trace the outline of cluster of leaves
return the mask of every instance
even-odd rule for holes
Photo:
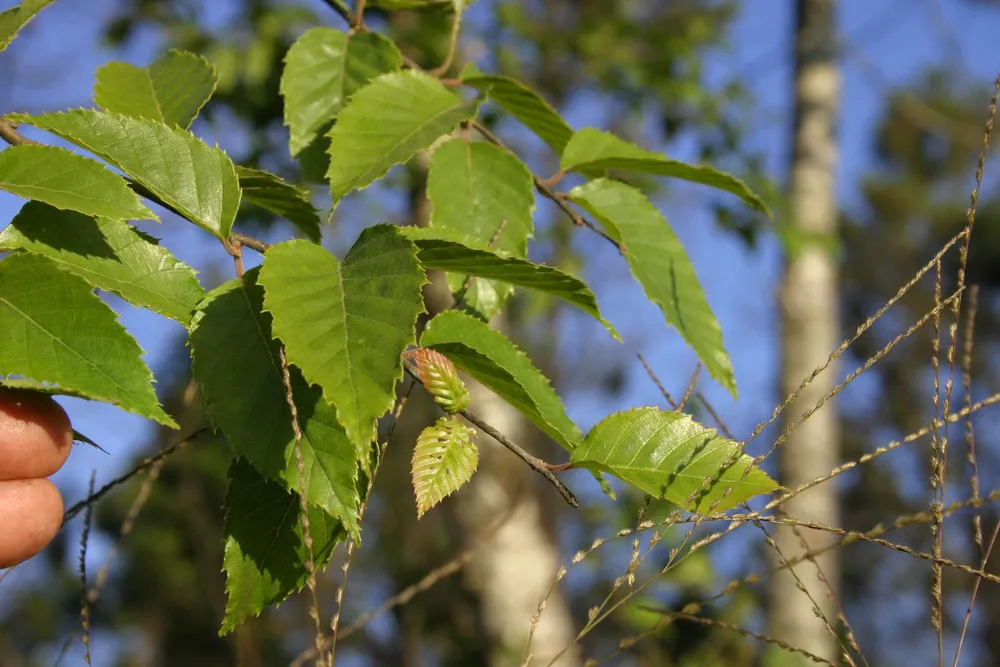
[[[527,259],[538,179],[504,146],[471,140],[480,106],[489,99],[543,139],[560,157],[560,173],[577,172],[590,180],[558,197],[592,215],[622,252],[634,276],[719,382],[736,395],[735,379],[719,326],[683,248],[665,219],[643,192],[611,177],[609,171],[635,171],[698,182],[736,195],[761,212],[768,209],[740,180],[714,169],[678,162],[591,127],[575,132],[543,98],[517,81],[467,67],[460,76],[461,95],[433,75],[408,67],[395,44],[374,32],[313,28],[289,49],[281,83],[292,156],[315,159],[315,146],[325,146],[325,172],[333,205],[423,151],[432,150],[427,192],[434,209],[428,229],[376,224],[365,229],[342,260],[320,246],[321,221],[306,192],[267,172],[236,166],[224,151],[201,140],[187,129],[216,88],[216,72],[206,59],[172,50],[146,68],[112,62],[97,71],[93,108],[38,115],[10,114],[1,122],[26,124],[47,131],[99,158],[18,139],[0,154],[0,188],[29,200],[0,235],[0,301],[0,376],[6,384],[103,401],[176,428],[159,403],[139,347],[94,290],[103,290],[183,324],[188,330],[193,369],[211,424],[233,447],[224,530],[228,601],[223,632],[303,587],[309,561],[324,568],[339,540],[359,540],[366,489],[377,465],[376,422],[393,404],[407,349],[414,347],[428,269],[447,271],[457,307],[432,317],[420,336],[416,374],[451,415],[420,435],[413,456],[413,481],[420,515],[468,480],[478,464],[471,430],[454,419],[469,399],[455,367],[496,392],[568,451],[572,466],[610,473],[650,494],[697,512],[726,509],[776,486],[737,445],[682,414],[641,407],[607,416],[584,437],[548,381],[525,354],[488,323],[516,287],[541,291],[582,310],[618,337],[583,280]],[[231,253],[239,242],[232,229],[243,201],[288,218],[305,237],[268,247],[262,264],[206,293],[193,270],[128,221],[158,219],[143,198],[200,227]],[[29,2],[0,16],[0,47],[45,3]],[[299,507],[308,507],[312,553],[307,553]]]

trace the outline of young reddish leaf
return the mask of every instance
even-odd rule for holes
[[[404,356],[413,360],[416,367],[416,372],[424,388],[433,396],[435,401],[446,411],[452,415],[466,408],[470,399],[470,394],[458,374],[457,369],[451,361],[437,351],[426,348],[419,348],[408,352]]]

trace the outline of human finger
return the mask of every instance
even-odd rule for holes
[[[28,479],[24,480],[0,481],[0,568],[13,566],[37,554],[55,538],[62,523],[63,503],[61,495],[53,483],[46,479]]]
[[[72,447],[72,430],[69,419],[62,407],[47,395],[37,392],[0,387],[0,481],[9,480],[42,478],[52,475],[63,465]]]

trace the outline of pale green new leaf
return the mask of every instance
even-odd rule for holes
[[[487,247],[479,246],[472,240],[449,231],[430,228],[407,227],[401,229],[403,234],[412,240],[419,250],[418,257],[424,268],[464,273],[480,277],[498,280],[541,291],[564,300],[586,312],[602,323],[616,339],[621,339],[614,327],[601,316],[595,296],[584,282],[555,268],[536,264],[526,260],[496,252]]]
[[[484,74],[471,63],[460,74],[463,83],[485,93],[494,101],[549,145],[557,154],[561,154],[573,135],[573,129],[546,100],[533,90],[516,80],[505,76]]]
[[[501,333],[492,329],[485,323],[470,315],[455,311],[444,311],[430,320],[421,336],[420,344],[438,351],[450,359],[454,364],[507,401],[554,439],[560,445],[569,450],[574,449],[583,437],[579,429],[567,416],[562,402],[546,378],[533,364],[529,358]]]
[[[434,425],[426,427],[417,438],[412,455],[411,474],[416,501],[418,520],[426,512],[469,481],[478,466],[478,450],[473,440],[475,432],[460,422],[442,416]]]
[[[308,383],[321,386],[325,399],[336,408],[337,418],[356,447],[358,460],[365,460],[375,433],[375,421],[393,405],[395,384],[402,376],[402,352],[414,342],[416,317],[424,311],[420,286],[427,282],[416,258],[416,248],[392,225],[382,224],[365,229],[343,261],[317,245],[302,240],[288,241],[267,250],[259,279],[265,290],[264,308],[274,316],[273,335],[285,345],[288,361],[299,368]]]
[[[275,174],[260,170],[237,165],[236,170],[244,200],[251,202],[289,221],[311,240],[318,242],[321,236],[319,214],[310,201],[310,193],[308,189],[295,186],[286,182]]]
[[[221,239],[228,238],[240,201],[240,188],[234,167],[229,157],[219,147],[210,147],[188,131],[147,120],[139,120],[116,113],[79,109],[68,112],[33,116],[14,114],[10,118],[51,132],[99,156],[121,170],[188,219]]]
[[[19,4],[0,13],[0,51],[4,51],[21,29],[39,12],[55,0],[25,0]]]
[[[592,173],[596,170],[606,170],[610,169],[635,171],[674,178],[702,184],[737,195],[753,208],[770,216],[769,208],[743,181],[729,174],[705,165],[693,165],[668,158],[661,154],[645,150],[610,133],[594,128],[584,128],[575,133],[563,150],[560,162],[560,170]]]
[[[39,255],[15,253],[0,262],[0,376],[22,376],[28,380],[57,386],[68,393],[114,404],[128,411],[175,428],[176,424],[159,405],[152,384],[152,374],[142,359],[142,351],[136,342],[118,322],[115,313],[95,295],[83,279],[59,268],[54,261]]]
[[[741,452],[739,444],[718,435],[715,430],[702,426],[683,413],[662,411],[654,407],[642,407],[612,414],[601,421],[590,431],[582,444],[572,452],[571,462],[576,466],[609,473],[657,498],[669,500],[693,512],[723,511],[755,496],[780,488],[762,469],[752,468],[753,458]]]
[[[306,564],[307,554],[300,521],[300,500],[298,495],[263,477],[244,459],[238,458],[230,465],[228,486],[225,499],[224,539],[225,543],[223,568],[226,573],[226,610],[220,633],[227,634],[243,621],[260,613],[263,609],[279,603],[305,586],[308,575]],[[309,507],[310,536],[313,542],[312,558],[317,571],[321,571],[328,564],[336,544],[344,538],[344,533],[338,522],[319,508]]]
[[[706,299],[692,264],[679,240],[663,216],[639,190],[620,182],[608,179],[599,179],[573,189],[568,196],[595,217],[621,246],[632,273],[642,286],[648,298],[660,306],[668,324],[674,326],[703,362],[709,373],[735,396],[737,390],[731,362],[724,346],[721,328]]]
[[[335,203],[351,191],[364,188],[385,175],[393,165],[404,163],[419,151],[428,148],[436,140],[452,131],[459,123],[474,118],[478,108],[478,101],[464,102],[435,78],[421,71],[409,70],[382,75],[358,90],[340,112],[330,134],[330,164],[327,175]]]
[[[290,130],[290,154],[295,157],[315,140],[319,131],[337,115],[346,99],[371,79],[385,73],[397,70],[402,66],[402,55],[392,41],[374,32],[360,32],[351,34],[325,27],[316,27],[307,31],[292,45],[286,56],[280,84],[280,92],[284,100],[284,123]]]
[[[433,228],[452,230],[477,240],[480,244],[521,257],[526,256],[528,239],[533,235],[534,188],[531,173],[521,161],[507,151],[488,143],[454,139],[437,147],[430,160],[427,187],[427,195],[433,205],[430,223]],[[463,301],[488,322],[512,291],[510,284],[475,278],[466,293]],[[448,273],[448,281],[453,294],[465,289],[467,278],[464,274]]]
[[[122,62],[112,61],[97,69],[94,93],[94,102],[106,111],[115,112],[132,118],[153,120],[168,125],[187,129],[215,90],[217,79],[214,67],[204,58],[188,51],[169,50],[146,68]]]
[[[264,292],[257,283],[259,268],[246,272],[242,281],[232,280],[212,291],[201,305],[193,321],[190,337],[193,358],[192,371],[205,399],[208,416],[213,426],[223,432],[238,454],[244,456],[266,477],[280,481],[288,490],[301,491],[291,412],[287,402],[279,355],[280,345],[271,338],[271,316],[262,311]],[[302,437],[301,444],[307,501],[340,519],[350,534],[357,537],[359,496],[356,483],[359,469],[354,447],[337,421],[335,411],[323,399],[320,391],[309,387],[293,366],[290,374]]]
[[[193,269],[178,260],[155,240],[122,221],[88,216],[76,212],[59,210],[39,202],[28,202],[0,234],[0,251],[22,250],[47,256],[60,264],[62,268],[78,275],[94,286],[117,294],[131,303],[174,319],[186,325],[204,294]]]
[[[128,186],[124,180],[97,162],[59,147],[35,145],[18,145],[0,151],[0,189],[22,197],[47,203],[57,208],[118,219],[157,219],[154,213],[144,206],[139,198]]]

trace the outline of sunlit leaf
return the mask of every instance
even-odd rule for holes
[[[193,361],[192,370],[205,399],[208,416],[213,426],[223,432],[238,454],[243,455],[265,476],[281,482],[287,490],[301,490],[291,412],[288,406],[279,355],[279,345],[271,337],[271,316],[261,310],[265,293],[257,283],[259,269],[254,268],[245,274],[242,281],[232,280],[209,293],[194,318],[190,337]],[[301,444],[307,501],[322,508],[342,521],[350,534],[357,535],[359,497],[356,484],[359,469],[354,448],[336,419],[335,411],[322,398],[320,391],[309,387],[294,367],[289,370],[302,436]]]
[[[492,248],[523,258],[527,251],[527,241],[533,234],[534,189],[531,173],[523,163],[510,153],[492,144],[455,139],[436,147],[430,161],[426,194],[433,205],[430,224],[433,228],[453,230]],[[476,278],[466,291],[467,278],[464,274],[448,273],[448,281],[453,294],[465,291],[464,302],[484,319],[489,320],[513,291],[509,284]]]
[[[709,373],[735,396],[737,392],[732,366],[724,345],[721,328],[706,299],[692,264],[679,240],[663,216],[639,190],[620,182],[607,179],[599,179],[573,189],[569,194],[570,198],[596,217],[608,234],[622,246],[631,271],[643,288],[648,298],[659,305],[668,323],[676,328],[702,361]]]
[[[512,405],[566,449],[573,450],[583,437],[576,425],[567,417],[562,401],[552,388],[548,380],[533,364],[529,358],[501,333],[489,328],[487,324],[472,316],[455,311],[444,311],[430,320],[422,334],[420,344],[442,353],[460,368]]]
[[[470,63],[460,75],[463,83],[485,93],[496,103],[528,128],[560,154],[573,135],[573,129],[541,95],[514,79],[505,76],[484,74]]]
[[[417,316],[424,311],[421,292],[425,278],[416,258],[416,248],[392,225],[382,224],[365,229],[343,261],[317,245],[299,239],[272,246],[267,252],[259,280],[266,290],[265,309],[274,316],[273,334],[285,344],[289,362],[299,367],[308,383],[321,386],[326,400],[336,407],[337,416],[356,448],[358,458],[364,461],[375,433],[375,421],[393,405],[395,383],[402,377],[402,352],[416,341],[414,330]]]
[[[475,116],[478,106],[478,101],[465,102],[430,75],[414,70],[388,73],[375,79],[355,93],[339,114],[330,134],[330,166],[327,174],[335,203],[353,190],[362,189],[385,175],[393,165],[406,162],[419,151],[427,148],[440,137],[452,131],[459,123]]]
[[[138,196],[130,189],[124,180],[95,161],[58,147],[35,145],[18,145],[0,151],[0,189],[22,197],[47,203],[57,208],[118,219],[157,219],[154,213],[144,206]]]
[[[188,131],[147,120],[138,120],[114,113],[79,109],[71,112],[31,116],[16,113],[9,118],[49,131],[97,155],[120,169],[188,219],[222,239],[227,238],[240,203],[240,189],[234,167],[229,157],[219,147],[210,147]]]
[[[265,608],[279,603],[305,586],[308,576],[306,566],[307,553],[301,529],[299,496],[262,476],[245,459],[237,458],[230,466],[228,487],[224,503],[226,511],[223,531],[225,544],[223,568],[226,573],[226,610],[220,634],[227,634],[243,621],[259,614]],[[345,535],[339,523],[320,509],[312,506],[309,511],[309,534],[313,542],[313,561],[317,570],[322,570],[328,564],[335,546]]]
[[[152,384],[152,374],[143,361],[138,344],[117,321],[115,313],[95,295],[83,279],[60,268],[54,261],[42,256],[16,252],[0,262],[0,376],[22,376],[32,381],[54,385],[76,395],[117,405],[125,410],[176,428],[176,424],[159,405]]]
[[[437,351],[427,348],[418,348],[403,354],[406,358],[411,360],[415,367],[415,373],[422,385],[434,399],[446,412],[453,414],[466,408],[470,399],[470,393],[459,376],[456,368],[453,363]]]
[[[205,295],[192,269],[178,260],[155,240],[122,221],[93,217],[70,211],[62,211],[40,202],[28,202],[0,234],[0,251],[22,250],[47,256],[60,264],[62,268],[78,275],[94,286],[117,294],[131,303],[172,318],[186,325],[198,303]]]
[[[205,58],[189,52],[170,50],[145,68],[123,62],[111,61],[98,69],[94,91],[94,102],[106,111],[115,112],[132,118],[153,120],[167,125],[188,128],[200,110],[215,90],[216,76],[214,69]]]
[[[770,215],[768,207],[743,181],[731,175],[708,166],[690,164],[670,159],[661,154],[645,150],[610,133],[593,128],[584,128],[575,133],[566,145],[561,155],[560,168],[564,171],[574,171],[590,172],[610,169],[635,171],[669,177],[702,184],[737,195],[753,208]]]
[[[689,415],[677,412],[665,412],[653,407],[643,407],[615,413],[602,420],[588,434],[583,443],[572,452],[571,461],[577,466],[610,473],[656,498],[667,499],[693,512],[723,511],[755,496],[777,490],[778,486],[763,470],[752,468],[753,458],[739,452],[739,444],[720,436],[716,432],[693,421]],[[732,459],[733,464],[720,471]]]
[[[412,457],[412,483],[416,499],[418,520],[426,512],[469,481],[478,466],[478,450],[473,440],[475,431],[461,423],[442,416],[434,425],[426,427],[417,438]]]
[[[541,291],[564,300],[586,312],[602,323],[615,338],[620,338],[614,327],[601,316],[594,295],[587,285],[578,279],[552,267],[535,264],[526,260],[501,254],[450,231],[431,228],[405,227],[401,232],[415,243],[419,250],[418,258],[425,268],[437,269],[489,278]]]
[[[360,32],[351,34],[325,27],[315,27],[303,34],[288,51],[281,77],[280,92],[284,99],[284,120],[290,131],[290,153],[295,156],[317,139],[318,132],[337,115],[346,99],[372,78],[399,69],[402,64],[402,56],[393,42],[375,32]]]
[[[55,0],[25,0],[19,4],[0,13],[0,51],[4,50],[16,36],[19,31],[39,12]]]
[[[265,171],[237,165],[236,170],[244,200],[251,202],[289,221],[309,239],[318,242],[321,236],[319,214],[311,203],[309,190],[289,184],[276,175]]]

